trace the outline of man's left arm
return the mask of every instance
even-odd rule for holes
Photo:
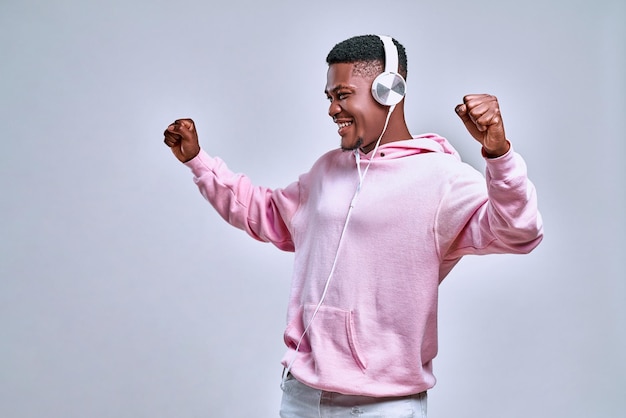
[[[497,98],[491,95],[481,94],[464,96],[463,103],[456,106],[455,110],[474,139],[482,145],[482,153],[486,160],[486,180],[487,194],[484,201],[480,202],[479,184],[468,175],[458,178],[454,187],[460,192],[450,194],[446,202],[447,211],[448,228],[449,237],[453,240],[447,248],[442,249],[445,254],[444,258],[454,258],[468,254],[509,253],[528,253],[542,241],[543,232],[542,221],[538,210],[536,191],[534,186],[528,178],[526,165],[522,157],[514,151],[506,136]],[[471,216],[463,221],[459,216],[471,207],[475,207]],[[462,228],[454,232],[456,221],[462,221]],[[447,229],[443,223],[440,223],[442,232]]]

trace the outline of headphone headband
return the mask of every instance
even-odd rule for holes
[[[379,37],[383,43],[383,45],[385,52],[385,68],[384,72],[399,73],[399,60],[397,48],[393,41],[391,37],[384,35],[379,35]]]

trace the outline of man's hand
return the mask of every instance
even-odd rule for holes
[[[474,94],[463,97],[463,103],[456,106],[455,110],[465,125],[470,134],[482,145],[485,155],[490,158],[496,158],[506,153],[510,148],[510,144],[506,138],[502,119],[498,102],[496,97],[488,94]]]
[[[194,158],[199,153],[200,149],[197,132],[193,120],[189,119],[180,119],[172,123],[168,127],[164,132],[164,142],[172,151],[178,160],[184,163]]]

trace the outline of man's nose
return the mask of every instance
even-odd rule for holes
[[[341,112],[341,108],[335,100],[331,100],[328,111],[329,116],[334,117]]]

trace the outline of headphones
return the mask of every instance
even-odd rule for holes
[[[399,68],[399,58],[397,48],[393,42],[392,38],[388,36],[378,35],[383,44],[385,55],[385,67],[384,72],[378,75],[374,80],[372,84],[371,91],[374,98],[380,104],[387,106],[393,106],[402,101],[406,93],[406,82],[402,76],[398,74]]]

